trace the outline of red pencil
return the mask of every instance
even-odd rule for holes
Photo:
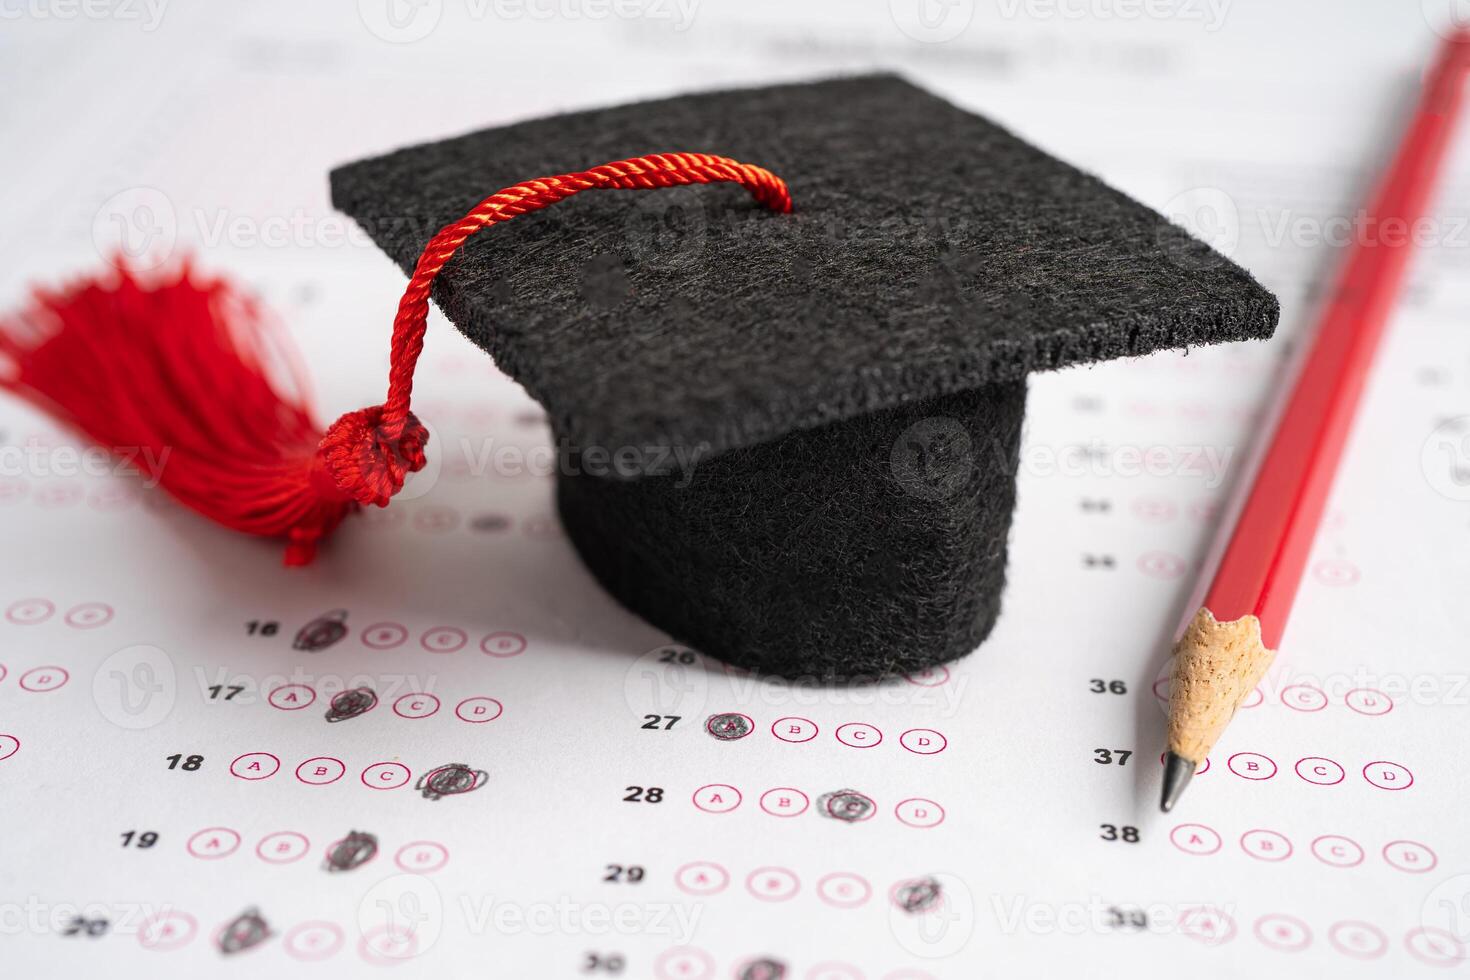
[[[1358,239],[1352,245],[1319,321],[1312,344],[1255,474],[1201,606],[1186,625],[1174,649],[1166,765],[1161,806],[1167,812],[1272,661],[1290,611],[1358,401],[1412,253],[1416,227],[1423,218],[1463,102],[1470,69],[1470,31],[1462,31],[1442,44],[1411,124],[1368,207]]]

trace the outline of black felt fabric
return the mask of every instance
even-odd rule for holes
[[[451,320],[544,404],[559,440],[623,459],[608,475],[562,474],[558,498],[572,540],[613,595],[677,637],[725,658],[789,674],[840,676],[923,666],[968,650],[990,627],[999,599],[1018,423],[1027,372],[1175,347],[1270,335],[1278,305],[1248,274],[1141,205],[981,119],[892,76],[865,77],[700,95],[519,123],[354,163],[332,173],[332,197],[408,272],[429,236],[503,185],[657,151],[707,151],[766,166],[789,182],[797,213],[772,215],[733,186],[584,194],[475,236],[439,277],[433,296]],[[932,416],[1009,447],[975,460],[973,483],[940,503],[900,487],[891,450],[909,426]]]
[[[773,441],[725,453],[698,464],[691,473],[622,480],[568,474],[557,481],[560,510],[568,533],[599,580],[629,608],[706,653],[755,670],[827,680],[912,671],[966,654],[986,638],[999,612],[1025,396],[1025,381],[1003,383],[869,414],[847,422],[794,432]]]
[[[797,211],[785,216],[762,211],[734,186],[585,194],[475,236],[441,275],[434,295],[451,320],[545,405],[557,429],[583,445],[703,445],[716,452],[896,404],[1025,376],[1026,372],[1174,347],[1269,335],[1277,317],[1276,301],[1247,274],[1151,211],[984,120],[890,75],[709,94],[537,120],[416,147],[341,168],[332,174],[332,197],[408,272],[431,234],[504,185],[640,154],[681,150],[717,153],[767,167],[788,181]]]

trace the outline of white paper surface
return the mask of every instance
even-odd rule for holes
[[[1168,212],[1223,219],[1221,242],[1283,298],[1280,339],[1063,372],[1033,380],[1004,615],[982,650],[927,677],[837,690],[756,680],[689,652],[619,608],[590,579],[556,526],[540,412],[435,313],[415,407],[434,428],[431,466],[390,509],[353,519],[311,569],[283,571],[276,545],[239,539],[180,512],[14,401],[0,402],[0,608],[0,959],[14,976],[360,976],[379,968],[448,977],[797,977],[822,980],[1054,976],[1415,975],[1462,971],[1470,934],[1466,635],[1470,233],[1464,229],[1470,154],[1457,152],[1413,286],[1391,328],[1276,666],[1172,816],[1156,813],[1163,705],[1152,689],[1233,472],[1249,450],[1276,371],[1334,259],[1313,237],[1352,212],[1406,117],[1436,11],[1368,4],[1174,4],[1175,15],[1126,17],[1127,5],[937,4],[923,20],[904,4],[704,4],[683,20],[672,3],[638,17],[518,13],[489,4],[328,10],[115,8],[107,18],[32,4],[0,38],[10,98],[3,107],[4,305],[17,306],[26,284],[93,267],[113,244],[198,255],[255,287],[286,321],[312,367],[324,419],[378,399],[400,274],[325,203],[329,167],[392,146],[576,106],[884,65],[901,70]],[[464,765],[472,791],[429,800],[418,782],[447,764]],[[351,832],[374,835],[377,856],[350,871],[324,868]],[[378,704],[360,717],[327,721],[334,694],[366,686]],[[326,619],[346,629],[316,653],[292,647],[303,626]],[[750,719],[746,737],[720,741],[703,726],[723,712]],[[267,935],[245,951],[221,953],[221,930],[249,938],[252,908]]]

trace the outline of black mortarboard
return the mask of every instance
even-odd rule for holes
[[[793,676],[846,677],[915,670],[970,652],[989,632],[998,614],[1028,372],[1176,347],[1269,336],[1279,316],[1276,300],[1246,273],[1152,211],[984,120],[889,75],[689,96],[531,121],[408,149],[343,167],[332,173],[333,203],[359,221],[394,260],[410,271],[429,237],[499,186],[642,154],[675,151],[716,153],[767,168],[786,180],[796,211],[772,214],[733,185],[579,196],[471,238],[437,278],[432,294],[453,322],[544,405],[565,458],[556,493],[567,533],[595,575],[624,604],[676,638],[733,663]]]

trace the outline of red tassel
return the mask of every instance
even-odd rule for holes
[[[222,280],[205,279],[187,268],[144,278],[122,266],[54,292],[38,291],[30,308],[0,326],[0,354],[6,362],[4,385],[114,453],[140,453],[159,464],[159,484],[188,507],[223,525],[259,535],[289,535],[288,564],[309,562],[317,541],[339,523],[353,505],[343,494],[322,493],[331,483],[313,477],[313,462],[322,434],[306,406],[294,360],[258,304]]]
[[[461,244],[482,227],[540,209],[586,189],[649,188],[729,181],[744,186],[759,203],[781,213],[792,210],[785,183],[764,169],[705,154],[661,154],[611,163],[591,170],[523,182],[492,195],[428,242],[401,300],[393,329],[388,396],[383,405],[345,414],[323,434],[311,418],[295,356],[258,304],[221,279],[206,279],[185,268],[144,279],[120,263],[107,273],[54,292],[38,291],[30,308],[0,324],[0,384],[119,455],[143,453],[160,464],[159,484],[186,506],[228,527],[253,534],[287,538],[286,565],[308,564],[322,541],[358,505],[386,506],[409,474],[424,467],[427,432],[409,409],[414,369],[422,348],[432,281]]]

